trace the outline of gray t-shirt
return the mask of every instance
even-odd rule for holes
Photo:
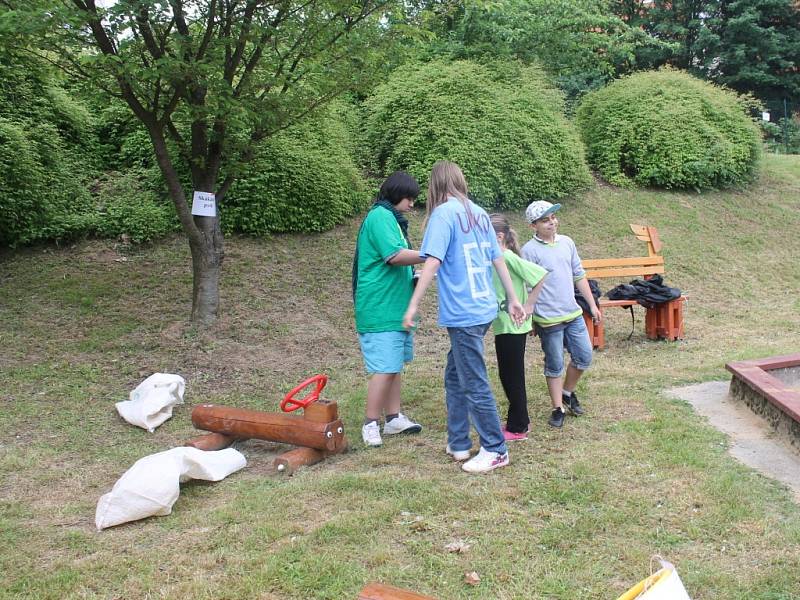
[[[533,320],[541,326],[553,325],[574,319],[582,314],[582,310],[575,300],[574,284],[585,276],[576,247],[572,239],[567,236],[557,234],[553,244],[546,243],[537,238],[533,238],[522,247],[521,254],[524,259],[544,267],[548,273],[534,308]]]

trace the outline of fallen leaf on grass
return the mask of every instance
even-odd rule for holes
[[[470,549],[471,545],[461,540],[457,540],[445,545],[445,549],[449,552],[454,553],[464,553]]]
[[[471,571],[473,572],[465,572],[464,580],[468,585],[475,586],[479,585],[480,581],[480,577],[477,572]]]
[[[412,523],[411,523],[410,527],[412,530],[417,532],[428,531],[431,529],[430,525],[428,524],[420,517]]]

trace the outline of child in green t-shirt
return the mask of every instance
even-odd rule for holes
[[[523,304],[528,317],[521,325],[516,325],[505,310],[505,292],[496,272],[493,276],[494,286],[499,304],[498,316],[493,323],[499,377],[509,403],[507,420],[503,433],[505,441],[526,440],[530,422],[527,407],[527,399],[524,362],[527,337],[532,329],[531,314],[547,273],[545,268],[525,260],[519,256],[519,245],[517,235],[503,214],[491,214],[490,219],[510,275],[516,295]]]
[[[388,177],[381,186],[378,197],[362,223],[357,240],[353,266],[353,292],[356,327],[366,369],[370,377],[367,389],[365,419],[362,428],[362,439],[367,446],[380,446],[382,442],[379,420],[385,415],[383,434],[418,433],[423,427],[401,412],[401,377],[404,365],[413,359],[413,333],[403,328],[403,316],[413,290],[413,265],[423,262],[417,250],[412,250],[408,235],[408,221],[404,215],[411,210],[420,190],[417,181],[406,172],[395,172]]]

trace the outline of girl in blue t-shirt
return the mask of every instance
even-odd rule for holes
[[[506,292],[508,312],[517,323],[524,320],[525,312],[516,295],[488,215],[484,210],[469,200],[466,179],[457,164],[441,160],[432,167],[427,196],[427,220],[420,255],[425,261],[420,278],[403,319],[403,326],[410,330],[414,325],[420,301],[434,277],[438,272],[439,325],[447,328],[451,344],[448,354],[444,377],[447,412],[448,442],[445,451],[457,461],[464,461],[463,470],[475,473],[487,472],[510,463],[494,397],[489,384],[483,350],[483,339],[497,312],[497,302],[492,280],[492,264],[496,270]],[[480,451],[470,459],[470,421],[474,426],[480,439]]]

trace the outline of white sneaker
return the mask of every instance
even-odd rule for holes
[[[468,450],[456,451],[452,450],[448,444],[445,450],[447,454],[451,456],[455,461],[460,462],[470,459],[470,451]]]
[[[383,429],[383,435],[391,435],[403,433],[409,434],[414,433],[418,433],[422,430],[422,426],[419,424],[414,422],[402,413],[399,413],[397,417],[385,423]]]
[[[508,465],[510,461],[508,453],[501,454],[487,451],[481,446],[479,453],[461,466],[463,470],[470,473],[484,473]]]
[[[376,421],[372,421],[369,423],[362,426],[362,439],[367,446],[374,447],[382,446],[382,441],[380,433],[380,427]]]

